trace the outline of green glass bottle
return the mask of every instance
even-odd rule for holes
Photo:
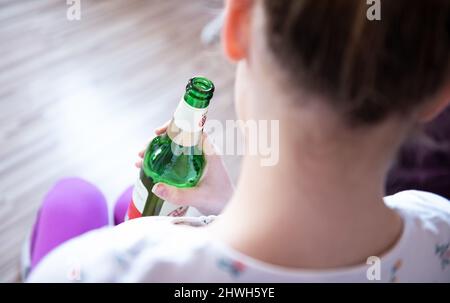
[[[156,183],[160,182],[181,188],[195,187],[203,174],[206,161],[201,148],[201,141],[203,129],[209,104],[215,89],[211,81],[203,77],[193,77],[187,84],[185,93],[177,108],[165,134],[158,136],[152,140],[146,150],[141,171],[133,191],[133,196],[127,214],[128,219],[144,216],[183,216],[187,210],[186,206],[177,206],[162,200],[151,192],[152,188]]]

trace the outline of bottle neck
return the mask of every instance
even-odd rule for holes
[[[214,93],[215,88],[213,83],[205,77],[192,77],[189,81],[186,87],[186,90],[183,98],[186,103],[195,108],[207,108]]]
[[[177,144],[186,147],[198,145],[202,133],[204,124],[206,120],[206,115],[208,110],[208,106],[200,108],[195,107],[191,105],[183,98],[182,98],[178,105],[176,110],[167,130],[167,134],[172,141]]]

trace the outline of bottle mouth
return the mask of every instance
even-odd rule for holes
[[[197,93],[204,96],[204,97],[209,99],[212,98],[215,88],[213,82],[208,79],[204,77],[194,77],[189,80],[188,86],[187,84],[187,89],[192,89]]]
[[[191,79],[193,87],[194,87],[198,90],[205,93],[212,92],[214,92],[214,84],[209,79],[202,77],[195,77]]]

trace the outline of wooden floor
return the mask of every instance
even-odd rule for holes
[[[66,17],[66,0],[0,0],[0,244],[0,281],[17,281],[21,246],[31,227],[43,196],[55,181],[64,176],[80,176],[98,185],[111,203],[125,187],[133,183],[138,173],[133,165],[137,152],[153,134],[153,129],[170,118],[189,78],[193,75],[200,74],[210,77],[216,84],[217,92],[209,114],[210,118],[223,120],[234,118],[232,99],[233,68],[222,59],[220,46],[204,47],[200,40],[201,28],[219,12],[206,0],[187,1],[179,0],[81,0],[81,20],[69,22]],[[237,176],[239,160],[236,156],[225,159],[233,177]]]

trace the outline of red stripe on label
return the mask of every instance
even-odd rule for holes
[[[136,207],[133,201],[131,201],[130,205],[129,203],[128,214],[128,218],[131,219],[142,217],[142,215]]]

